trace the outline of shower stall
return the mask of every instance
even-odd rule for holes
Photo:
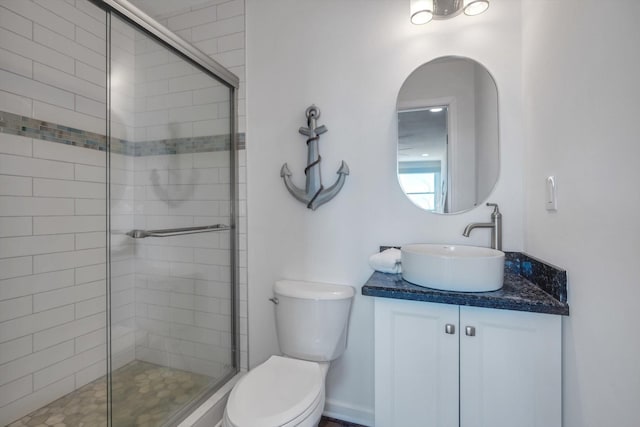
[[[173,426],[239,371],[237,257],[237,140],[236,129],[237,77],[124,0],[1,0],[0,5],[0,291],[0,426]]]

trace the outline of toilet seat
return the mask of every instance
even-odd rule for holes
[[[297,425],[311,414],[316,412],[319,405],[324,406],[324,375],[326,371],[318,363],[272,355],[271,358],[252,370],[239,381],[233,389],[229,397],[226,408],[225,420],[230,426],[241,427],[281,427]]]

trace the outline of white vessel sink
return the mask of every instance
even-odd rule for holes
[[[401,247],[402,275],[405,280],[414,284],[435,289],[460,292],[482,292],[498,290],[503,286],[504,268],[504,253],[498,250],[474,246],[435,244],[410,244]]]

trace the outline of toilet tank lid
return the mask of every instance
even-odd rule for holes
[[[352,286],[325,283],[290,280],[280,280],[275,282],[274,293],[277,295],[303,299],[322,300],[332,300],[351,299],[355,294],[355,290]]]

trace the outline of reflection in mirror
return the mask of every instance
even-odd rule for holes
[[[398,137],[398,179],[404,192],[411,201],[423,209],[437,213],[455,213],[468,210],[486,200],[496,183],[499,171],[498,115],[497,90],[494,80],[482,65],[470,59],[454,57],[443,57],[422,65],[407,78],[400,91],[397,103]]]

